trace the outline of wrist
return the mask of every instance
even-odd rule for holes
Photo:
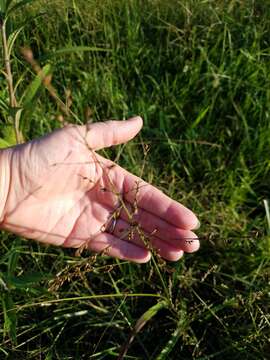
[[[11,152],[6,149],[0,149],[0,227],[1,229],[5,216],[5,209],[9,191],[10,179],[10,153]]]

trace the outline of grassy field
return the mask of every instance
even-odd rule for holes
[[[24,138],[30,140],[60,127],[63,119],[60,108],[37,78],[32,66],[22,56],[21,47],[30,47],[40,65],[52,75],[52,83],[62,100],[68,104],[75,116],[66,117],[66,121],[83,123],[87,120],[122,119],[135,114],[143,116],[145,128],[133,142],[106,152],[106,157],[117,158],[120,165],[144,178],[178,201],[191,208],[200,218],[201,249],[198,253],[185,255],[180,262],[163,264],[156,259],[143,266],[99,256],[93,264],[85,253],[82,258],[75,257],[73,250],[48,247],[2,232],[0,254],[0,359],[160,359],[268,359],[270,349],[270,225],[267,221],[266,211],[270,179],[270,2],[263,0],[184,0],[113,0],[93,0],[53,1],[37,0],[14,11],[9,20],[8,34],[22,26],[11,52],[13,74],[18,102],[23,108],[20,125]],[[0,77],[0,130],[1,144],[13,144],[15,138],[10,116],[14,115],[8,107],[8,88],[3,73]],[[145,144],[150,148],[146,159],[144,155]]]

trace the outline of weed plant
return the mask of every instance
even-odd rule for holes
[[[0,295],[2,304],[0,322],[0,358],[7,359],[201,359],[268,359],[270,347],[270,245],[269,200],[270,164],[270,122],[269,118],[270,88],[270,2],[263,0],[198,1],[158,0],[105,0],[5,1],[1,0],[1,27],[5,4],[12,3],[13,8],[6,26],[10,49],[10,61],[16,102],[11,102],[8,84],[3,72],[0,76],[0,146],[12,145],[17,141],[30,140],[62,126],[63,122],[83,123],[89,120],[122,119],[139,113],[144,119],[143,133],[130,143],[108,150],[104,154],[190,208],[197,214],[202,224],[198,234],[201,239],[201,250],[195,254],[187,254],[178,263],[164,263],[155,257],[149,264],[139,265],[82,252],[82,257],[75,257],[72,250],[44,246],[3,232],[0,238]],[[33,51],[33,60],[22,53],[22,48]]]

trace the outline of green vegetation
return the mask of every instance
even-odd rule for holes
[[[50,95],[30,64],[23,58],[20,47],[29,47],[46,75],[52,74],[51,83],[63,101],[68,102],[75,117],[69,116],[66,121],[83,122],[90,117],[97,121],[110,118],[121,119],[137,113],[143,117],[145,125],[141,134],[131,143],[106,152],[112,159],[119,157],[119,163],[131,171],[143,177],[177,200],[194,210],[202,224],[198,234],[201,238],[201,250],[195,254],[187,254],[178,263],[137,265],[99,256],[92,265],[85,253],[82,258],[74,257],[74,251],[42,246],[32,241],[26,241],[6,232],[0,235],[0,295],[2,304],[0,320],[0,359],[113,359],[122,353],[125,359],[265,359],[269,356],[270,340],[270,227],[267,216],[270,176],[270,2],[263,0],[203,0],[151,0],[94,0],[12,1],[23,6],[11,12],[7,29],[7,37],[22,26],[11,50],[12,70],[16,92],[17,105],[10,109],[7,82],[0,74],[0,145],[13,144],[15,140],[14,122],[20,135],[29,140],[60,127],[63,116],[60,105]],[[2,18],[5,4],[11,1],[0,0]],[[150,149],[145,159],[144,152],[146,143]]]

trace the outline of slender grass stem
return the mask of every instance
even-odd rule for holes
[[[10,53],[7,42],[6,23],[5,19],[1,25],[1,37],[2,41],[3,49],[4,64],[5,72],[4,72],[8,87],[9,99],[9,103],[11,110],[12,108],[14,109],[18,107],[18,105],[15,94],[13,83],[13,76],[11,67],[10,54]],[[16,139],[16,142],[19,143],[23,142],[22,135],[19,128],[19,119],[18,114],[16,117],[16,113],[11,117],[13,117],[13,121]]]

